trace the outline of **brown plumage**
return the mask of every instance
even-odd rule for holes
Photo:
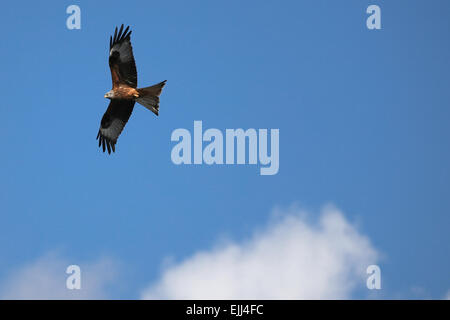
[[[130,38],[131,32],[128,27],[124,30],[123,24],[119,31],[116,26],[114,36],[110,38],[109,66],[111,71],[112,85],[112,90],[106,93],[104,97],[111,100],[107,110],[102,118],[99,131],[97,137],[99,141],[99,147],[102,147],[103,152],[108,151],[108,153],[115,152],[115,145],[118,138],[130,117],[136,101],[153,112],[157,115],[159,114],[159,96],[165,84],[166,80],[150,87],[137,89],[137,73]]]

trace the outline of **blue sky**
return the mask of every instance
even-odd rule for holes
[[[137,4],[121,1],[51,1],[44,3],[9,2],[2,5],[2,75],[0,85],[3,98],[0,106],[2,155],[0,161],[0,287],[16,271],[51,253],[76,265],[108,257],[120,264],[118,275],[111,280],[107,298],[140,298],[140,292],[159,279],[167,259],[180,263],[200,251],[208,250],[224,237],[240,243],[269,223],[273,209],[295,206],[309,212],[311,221],[317,221],[322,206],[332,204],[369,240],[378,253],[384,287],[374,297],[395,298],[443,298],[450,288],[450,215],[450,156],[448,140],[450,135],[449,1],[354,1],[189,1],[144,2]],[[193,131],[193,120],[203,120],[203,128],[278,128],[280,132],[280,170],[276,176],[261,176],[257,166],[175,166],[171,160],[171,132],[179,127]],[[99,151],[95,137],[108,101],[102,96],[112,87],[107,61],[109,38],[118,24],[130,24],[140,87],[168,79],[162,95],[159,118],[137,104],[112,157]],[[366,29],[366,9],[371,3],[381,6],[382,30]],[[66,8],[73,3],[81,7],[81,30],[66,29]],[[373,297],[362,282],[348,296],[355,298]]]

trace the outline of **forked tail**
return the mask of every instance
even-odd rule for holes
[[[157,116],[159,113],[159,97],[164,86],[167,80],[165,80],[161,82],[152,86],[143,88],[137,89],[139,96],[136,100],[137,102],[156,114]]]

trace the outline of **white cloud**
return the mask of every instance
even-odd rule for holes
[[[318,223],[309,222],[307,213],[297,209],[278,214],[278,218],[274,219],[265,230],[255,233],[253,237],[241,243],[229,243],[210,250],[196,253],[182,262],[166,267],[158,281],[147,288],[142,294],[142,299],[341,299],[350,298],[353,291],[358,287],[364,288],[367,276],[365,272],[368,265],[376,263],[378,254],[367,238],[358,231],[356,227],[349,223],[340,211],[331,207],[327,207],[322,210]]]
[[[101,258],[93,263],[82,263],[70,262],[53,253],[45,255],[34,262],[21,268],[10,274],[0,287],[0,299],[99,299],[108,298],[107,289],[108,284],[112,282],[116,274],[116,265],[111,259],[105,258]],[[81,290],[70,290],[66,288],[66,279],[70,276],[65,273],[68,266],[76,263],[81,269]]]
[[[450,290],[448,290],[444,298],[444,300],[450,300]]]
[[[187,259],[178,263],[166,263],[159,279],[145,290],[140,297],[147,299],[319,299],[351,298],[355,288],[365,288],[367,276],[365,272],[368,265],[377,264],[378,254],[366,236],[361,234],[355,226],[349,223],[340,211],[331,207],[325,207],[314,224],[310,219],[313,215],[298,209],[277,212],[265,229],[260,230],[247,240],[237,243],[223,243],[210,250],[197,252]],[[106,299],[111,297],[110,285],[117,286],[117,262],[107,258],[101,258],[93,262],[85,263],[67,260],[56,254],[47,254],[33,262],[16,270],[0,283],[0,299]],[[81,290],[67,290],[66,285],[66,267],[74,263],[81,267]]]

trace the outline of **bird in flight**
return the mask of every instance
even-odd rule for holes
[[[130,117],[134,107],[135,102],[137,102],[158,115],[159,111],[159,97],[166,82],[166,80],[152,86],[143,88],[137,88],[137,73],[130,40],[131,31],[129,31],[129,26],[124,30],[123,23],[119,30],[115,28],[114,36],[110,38],[109,65],[111,71],[112,81],[112,90],[106,93],[104,97],[110,99],[109,105],[101,120],[100,128],[97,137],[99,141],[99,147],[102,147],[104,153],[107,148],[108,153],[115,152],[115,145],[118,138]]]

